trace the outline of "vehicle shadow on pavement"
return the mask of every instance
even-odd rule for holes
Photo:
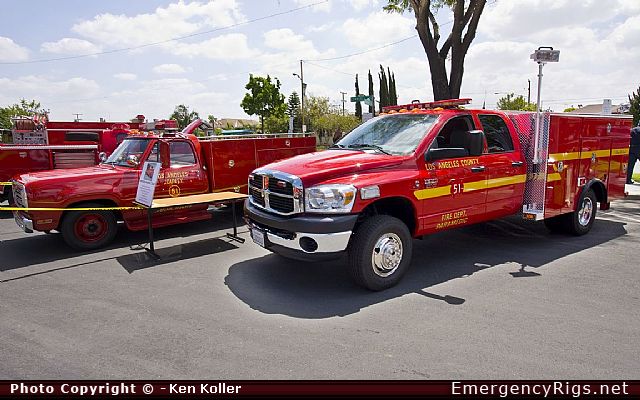
[[[184,244],[180,244],[155,250],[160,259],[154,259],[145,251],[118,257],[116,259],[121,266],[130,273],[140,270],[182,260],[186,260],[235,249],[239,248],[229,241],[218,238],[210,238]]]
[[[432,235],[423,241],[414,240],[412,263],[408,272],[398,285],[381,292],[371,292],[360,288],[351,282],[346,269],[346,257],[335,261],[308,263],[286,259],[274,254],[233,264],[224,280],[231,292],[253,309],[268,314],[278,314],[310,319],[343,316],[359,312],[363,308],[408,294],[414,293],[455,306],[463,305],[468,300],[456,296],[452,293],[432,293],[428,288],[458,278],[466,278],[483,269],[506,265],[510,275],[515,279],[526,278],[534,279],[542,273],[534,269],[564,257],[618,238],[626,234],[623,223],[599,219],[589,234],[581,237],[550,234],[542,223],[530,223],[515,217],[485,223]]]
[[[68,259],[72,259],[81,256],[104,253],[110,250],[119,249],[128,249],[132,246],[148,242],[148,235],[147,231],[130,232],[123,226],[119,226],[119,230],[113,243],[106,248],[90,251],[77,251],[67,246],[63,239],[61,234],[54,233],[50,234],[25,234],[16,239],[0,240],[0,254],[4,255],[0,263],[0,271],[7,271],[27,267],[32,265],[41,264]],[[158,251],[162,249],[162,244],[157,242],[162,240],[178,238],[187,238],[191,236],[222,230],[228,231],[232,228],[233,222],[230,212],[214,211],[212,220],[175,225],[154,230],[154,235]]]
[[[0,219],[13,219],[13,213],[10,211],[0,211]],[[7,207],[9,206],[5,203],[0,203],[0,207],[1,207],[5,206]]]

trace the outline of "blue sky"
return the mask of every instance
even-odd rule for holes
[[[280,78],[284,95],[299,89],[299,80],[291,74],[299,71],[299,60],[304,58],[304,74],[309,94],[329,97],[332,104],[340,104],[342,90],[353,96],[355,72],[359,74],[361,90],[366,90],[366,70],[376,73],[380,63],[394,70],[401,102],[432,99],[429,71],[424,52],[417,37],[381,49],[377,48],[415,35],[413,16],[382,13],[383,0],[236,0],[190,1],[166,0],[54,1],[4,1],[4,22],[0,27],[0,106],[14,103],[21,98],[35,99],[51,110],[51,119],[69,120],[73,113],[82,113],[85,121],[103,117],[113,120],[128,119],[141,112],[151,118],[166,118],[177,104],[185,104],[203,115],[212,114],[217,117],[247,117],[239,106],[249,73]],[[496,99],[508,91],[526,95],[527,79],[532,80],[532,95],[535,91],[537,66],[527,58],[533,49],[548,44],[561,50],[561,63],[545,66],[544,104],[559,112],[568,105],[600,103],[606,97],[619,105],[640,83],[640,0],[573,1],[569,0],[490,0],[467,58],[462,95],[473,98],[475,105],[495,106]],[[437,15],[447,35],[452,16],[447,9]],[[56,61],[36,61],[109,51],[113,53]],[[154,45],[150,44],[188,35],[196,36]],[[354,57],[336,58],[355,53],[364,53]]]

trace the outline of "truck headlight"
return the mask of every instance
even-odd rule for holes
[[[350,212],[353,206],[357,190],[354,186],[350,185],[337,184],[333,185],[332,184],[315,186],[305,190],[305,211],[309,212],[328,213],[346,213]]]

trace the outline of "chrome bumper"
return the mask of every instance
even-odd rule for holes
[[[17,225],[26,233],[33,233],[33,221],[25,217],[17,211],[14,211],[14,218]]]
[[[249,224],[249,228],[253,237],[253,230],[255,229],[264,234],[269,244],[278,245],[293,250],[303,252],[308,254],[323,253],[335,253],[343,251],[347,248],[352,232],[352,231],[339,232],[335,233],[316,233],[294,232],[291,238],[285,238],[260,228],[253,224]],[[305,238],[311,239],[317,243],[317,248],[313,251],[308,251],[301,246],[301,240],[305,240]]]

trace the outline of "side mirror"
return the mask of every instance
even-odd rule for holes
[[[160,151],[160,159],[162,166],[163,169],[171,167],[170,166],[170,147],[168,142],[164,141],[160,141],[159,143]]]
[[[136,167],[140,164],[138,156],[134,155],[128,155],[126,161],[129,166]]]
[[[425,154],[425,162],[431,162],[443,159],[456,158],[469,157],[469,152],[464,148],[436,148],[428,150]]]
[[[468,132],[468,147],[470,156],[478,156],[482,155],[484,149],[485,133],[481,130],[472,130]]]
[[[107,156],[105,152],[100,152],[98,155],[99,160],[103,163],[107,160]]]

